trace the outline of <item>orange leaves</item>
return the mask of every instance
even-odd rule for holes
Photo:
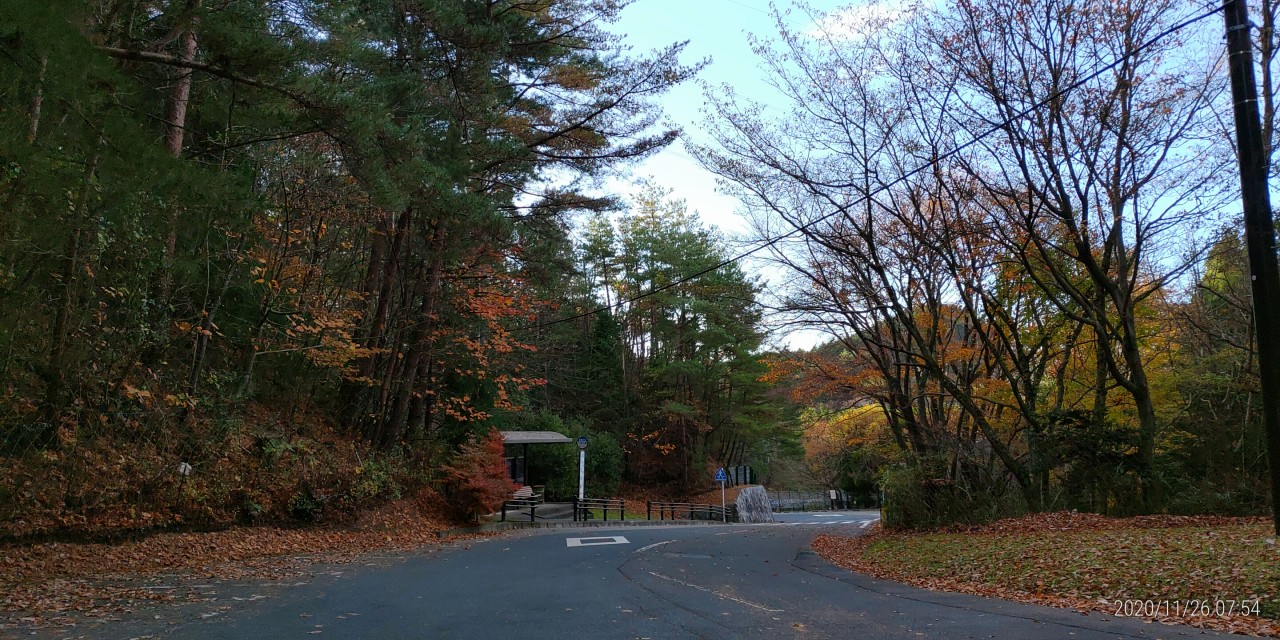
[[[812,404],[825,397],[853,394],[870,395],[880,379],[876,371],[858,355],[843,351],[835,353],[828,351],[815,351],[792,353],[781,356],[770,356],[764,360],[768,370],[759,380],[784,387],[793,401],[802,404]]]
[[[846,451],[852,449],[863,449],[880,445],[887,439],[887,432],[884,410],[877,404],[865,404],[860,406],[832,413],[809,412],[802,416],[805,426],[803,437],[806,463],[817,476],[821,477],[840,465],[839,461]]]
[[[144,406],[149,406],[152,401],[152,392],[145,390],[136,388],[131,384],[126,382],[122,385],[121,389],[125,396],[130,399],[136,401]]]
[[[599,76],[590,70],[579,65],[559,65],[551,69],[549,75],[551,82],[557,84],[566,89],[575,90],[591,90],[599,85]]]
[[[477,515],[495,510],[517,487],[510,479],[504,457],[503,438],[497,430],[491,430],[481,439],[472,437],[464,444],[451,462],[443,467],[444,483],[451,489],[448,493],[450,502],[463,514]]]
[[[35,627],[73,624],[76,615],[94,618],[116,617],[136,606],[165,602],[180,605],[191,598],[180,595],[213,576],[223,580],[245,579],[274,580],[297,576],[313,564],[347,563],[362,553],[377,549],[420,549],[438,543],[438,533],[453,526],[434,492],[425,491],[413,499],[403,499],[361,516],[356,525],[320,528],[288,528],[254,527],[212,532],[163,533],[118,543],[83,544],[49,543],[6,547],[0,555],[0,602],[10,622],[24,615],[21,621]],[[165,574],[165,584],[179,587],[170,591],[132,587],[141,576]]]
[[[641,434],[628,434],[628,439],[633,442],[637,443],[643,447],[650,449],[665,457],[676,451],[679,448],[677,444],[669,442],[663,442],[663,438],[667,435],[666,431],[662,429],[658,429]]]

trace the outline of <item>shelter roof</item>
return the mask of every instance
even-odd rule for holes
[[[500,431],[506,444],[512,445],[521,444],[550,444],[573,443],[574,439],[556,432],[550,431]]]

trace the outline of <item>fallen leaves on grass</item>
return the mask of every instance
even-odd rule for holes
[[[1153,516],[1117,520],[1091,514],[1053,513],[934,533],[886,533],[877,529],[869,535],[855,538],[820,536],[813,548],[830,562],[855,571],[936,590],[958,591],[1034,603],[1114,614],[1124,601],[1169,603],[1259,600],[1262,615],[1187,615],[1176,606],[1163,606],[1153,619],[1240,633],[1280,636],[1280,552],[1267,543],[1271,529],[1256,519]]]

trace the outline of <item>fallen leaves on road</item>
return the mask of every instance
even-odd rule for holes
[[[1126,603],[1144,602],[1157,613],[1140,617],[1231,632],[1280,637],[1280,558],[1270,528],[1258,519],[1156,516],[1116,519],[1090,514],[1052,513],[930,533],[887,533],[876,528],[868,535],[853,538],[825,535],[814,540],[813,547],[826,560],[844,568],[929,589],[963,592],[1113,615]],[[1214,604],[1259,600],[1262,615],[1223,614],[1198,612],[1188,615],[1185,602],[1194,600]]]
[[[430,498],[399,501],[362,515],[353,526],[318,528],[251,527],[215,532],[164,533],[122,543],[8,545],[0,548],[0,613],[8,624],[70,624],[73,616],[110,619],[148,601],[170,601],[176,599],[175,590],[136,586],[142,577],[160,574],[233,580],[251,578],[277,579],[299,575],[309,566],[320,563],[342,563],[371,550],[407,550],[440,543],[439,533],[454,526]]]

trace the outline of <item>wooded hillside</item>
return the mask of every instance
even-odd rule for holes
[[[635,54],[605,28],[622,6],[609,0],[431,1],[18,0],[0,7],[0,354],[0,519],[6,534],[323,517],[422,486],[469,435],[529,421],[533,409],[613,434],[636,460],[677,460],[645,472],[654,481],[680,481],[708,455],[739,459],[759,418],[751,353],[761,342],[751,283],[739,270],[609,314],[597,299],[655,285],[682,269],[719,260],[710,235],[684,214],[669,227],[659,223],[665,202],[624,203],[581,187],[669,144],[678,133],[661,127],[653,99],[697,70],[679,60],[681,46]],[[616,245],[602,236],[580,249],[569,237],[576,215],[624,212]],[[707,286],[737,292],[730,309]],[[608,258],[610,272],[584,270]]]

